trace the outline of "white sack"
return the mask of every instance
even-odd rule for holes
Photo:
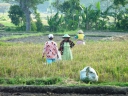
[[[85,81],[90,81],[94,82],[98,81],[98,76],[95,70],[89,66],[86,67],[80,71],[80,80]]]

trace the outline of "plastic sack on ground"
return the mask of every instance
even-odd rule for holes
[[[89,66],[86,67],[80,71],[80,80],[84,81],[85,82],[94,82],[98,81],[98,76],[95,70]]]

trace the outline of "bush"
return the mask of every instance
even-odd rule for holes
[[[5,27],[5,31],[16,31],[16,28],[14,27]]]
[[[11,22],[17,26],[19,26],[24,19],[24,14],[20,7],[18,5],[14,5],[10,7],[9,12],[8,10],[9,15],[8,15],[11,20]]]
[[[37,31],[37,28],[35,22],[31,22],[31,31]]]
[[[36,23],[37,31],[39,32],[43,31],[44,27],[43,29],[43,25],[42,22],[39,18]]]
[[[2,78],[0,78],[0,84],[6,83],[4,82],[6,81]]]
[[[49,85],[56,84],[62,81],[61,78],[55,77],[52,78],[42,79],[41,78],[37,79],[31,79],[26,81],[26,85]]]
[[[19,27],[16,27],[16,31],[25,31],[26,30],[26,26],[24,25],[23,25]]]
[[[3,15],[2,17],[0,17],[1,22],[2,21],[6,21],[6,19]]]

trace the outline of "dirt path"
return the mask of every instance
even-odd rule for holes
[[[73,94],[75,93],[71,94],[62,94],[48,93],[18,93],[14,92],[16,93],[0,93],[0,96],[128,96],[128,94],[124,95],[125,94],[110,94],[112,95],[104,94]]]
[[[0,87],[0,96],[128,96],[128,87],[117,87],[103,86],[105,87],[101,86],[81,87],[82,86],[72,87],[64,87],[60,86],[62,87],[56,86],[44,86],[46,87],[37,86],[39,87],[35,86],[14,86],[12,87]]]

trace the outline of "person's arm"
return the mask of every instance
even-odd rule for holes
[[[75,39],[78,39],[78,35],[77,36],[76,34]]]
[[[70,40],[70,46],[71,48],[75,45],[73,41]]]
[[[64,41],[65,40],[61,41],[60,45],[59,50],[62,56],[63,52],[63,47]]]
[[[61,51],[62,44],[62,40],[60,43],[59,49],[57,50]]]

